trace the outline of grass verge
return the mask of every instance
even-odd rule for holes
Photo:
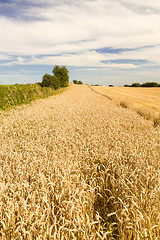
[[[2,110],[6,110],[12,107],[19,106],[23,104],[28,104],[32,101],[42,98],[46,98],[50,96],[55,95],[63,91],[63,89],[54,90],[53,88],[45,87],[41,87],[40,84],[36,83],[37,84],[25,84],[5,85],[1,85],[0,88],[0,109]]]

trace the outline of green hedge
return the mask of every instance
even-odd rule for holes
[[[58,93],[58,92],[62,91],[61,89],[57,91],[56,92],[53,88],[47,87],[42,87],[40,82],[35,84],[25,84],[5,85],[0,85],[0,109],[5,110],[11,107],[17,106],[18,105],[27,104],[34,100],[41,98],[45,98]]]

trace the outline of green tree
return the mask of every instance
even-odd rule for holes
[[[133,87],[141,87],[140,83],[134,83],[130,86]]]
[[[58,78],[60,82],[60,87],[67,87],[69,84],[69,76],[68,74],[69,72],[65,66],[63,66],[55,65],[53,69],[53,72],[54,76]]]
[[[42,79],[42,86],[45,87],[49,87],[51,85],[52,79],[53,76],[49,75],[50,74],[45,74]]]
[[[73,83],[76,84],[77,84],[78,81],[77,80],[73,80]]]
[[[55,77],[57,76],[52,76],[52,78],[51,87],[55,89],[55,90],[60,88],[61,86],[61,84],[59,78]]]
[[[158,83],[154,82],[147,82],[143,84],[142,83],[141,87],[158,87]]]
[[[77,84],[83,84],[83,82],[82,81],[78,81]]]
[[[61,84],[60,85],[60,81],[56,76],[48,75],[50,74],[45,74],[43,77],[41,85],[43,86],[41,87],[51,87],[55,89],[55,90],[59,88],[60,88]]]

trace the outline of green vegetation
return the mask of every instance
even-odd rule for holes
[[[55,65],[54,69],[53,67],[53,72],[54,76],[58,78],[60,83],[60,87],[68,87],[69,83],[69,77],[68,72],[69,72],[65,66],[61,66],[61,67],[57,65]]]
[[[142,84],[138,83],[134,83],[131,85],[129,85],[125,84],[124,87],[160,87],[160,84],[159,84],[155,82],[147,82]]]
[[[78,80],[73,80],[73,83],[76,84],[77,84]]]
[[[141,87],[140,83],[134,83],[130,86],[133,87]]]
[[[96,85],[93,84],[90,86],[101,86],[103,85],[95,84]]]
[[[143,84],[141,84],[141,87],[160,87],[160,84],[159,84],[155,82],[147,82]]]
[[[55,65],[55,67],[53,69],[53,74],[54,74],[53,76],[48,74],[46,74],[43,76],[41,86],[44,87],[50,87],[55,89],[55,90],[60,88],[61,87],[68,87],[69,85],[69,77],[67,68],[65,66],[61,66],[61,67],[57,65]]]
[[[56,92],[53,88],[47,87],[42,87],[40,82],[35,84],[25,84],[5,85],[0,85],[0,109],[5,110],[11,107],[17,106],[18,105],[27,104],[34,100],[41,98],[45,98],[56,94],[60,92],[62,90],[57,90]]]
[[[81,84],[80,85],[84,83],[82,81],[78,81],[77,84]]]
[[[43,79],[41,85],[43,87],[51,87],[55,89],[55,90],[60,88],[60,83],[59,79],[55,76],[52,76],[48,74],[45,74],[43,77]]]
[[[34,100],[41,98],[45,98],[56,94],[61,91],[54,91],[59,89],[62,87],[68,87],[69,85],[69,77],[67,68],[64,66],[60,66],[56,65],[53,69],[53,76],[48,74],[45,74],[42,79],[42,83],[30,84],[25,84],[5,85],[0,85],[0,109],[5,110],[11,107],[17,106],[18,105],[27,104]]]
[[[84,83],[82,81],[74,80],[73,79],[73,83],[76,84],[82,85]]]

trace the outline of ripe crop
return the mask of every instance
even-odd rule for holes
[[[132,109],[145,118],[153,121],[159,119],[160,113],[160,88],[156,87],[154,88],[144,88],[138,87],[140,88],[134,87],[112,87],[112,88],[104,86],[92,86],[91,89],[96,92],[97,92],[102,95],[113,101],[119,106],[126,108]]]
[[[159,124],[155,127],[153,122],[147,120],[128,108],[118,106],[112,101],[91,91],[87,86],[78,86],[74,85],[60,95],[49,97],[48,99],[38,100],[26,106],[22,106],[5,112],[0,111],[0,234],[0,239],[17,239],[56,239],[75,239],[79,240],[90,239],[115,239],[134,240],[141,239],[158,240],[160,236],[160,187],[159,170],[160,148],[160,131]]]

